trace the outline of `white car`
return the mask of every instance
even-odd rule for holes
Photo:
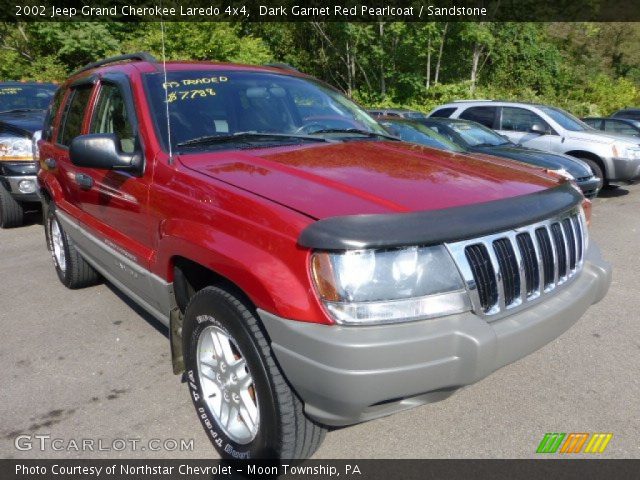
[[[579,158],[589,164],[595,175],[608,182],[631,181],[640,177],[640,145],[638,141],[626,136],[602,132],[594,129],[562,109],[548,105],[484,100],[472,100],[470,101],[458,101],[437,107],[428,116],[433,117],[458,118],[475,121],[495,130],[512,141],[523,146],[565,154]]]

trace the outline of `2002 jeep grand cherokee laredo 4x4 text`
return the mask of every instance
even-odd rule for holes
[[[184,372],[198,416],[220,455],[233,458],[310,456],[320,444],[326,427],[354,424],[442,398],[541,347],[562,333],[607,292],[611,270],[588,239],[589,205],[574,185],[519,164],[435,150],[390,139],[373,119],[341,94],[309,77],[287,69],[204,63],[168,63],[166,74],[147,54],[134,54],[89,65],[65,83],[54,100],[40,144],[42,192],[47,239],[59,278],[70,289],[93,284],[100,273],[169,327],[175,374]]]

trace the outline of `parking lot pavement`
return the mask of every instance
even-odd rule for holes
[[[0,385],[0,456],[4,458],[185,458],[216,457],[195,415],[186,387],[171,373],[169,345],[165,330],[108,284],[77,291],[66,290],[58,281],[44,243],[43,227],[36,222],[32,226],[0,232],[0,323],[2,330]],[[606,299],[594,307],[567,333],[537,352],[440,403],[424,406],[379,420],[330,432],[316,458],[532,457],[545,432],[610,432],[614,435],[603,457],[640,457],[640,266],[640,185],[611,190],[595,201],[591,235],[614,266],[614,281]],[[61,439],[55,452],[45,437],[46,451],[40,451],[40,440],[33,437],[32,450],[16,450],[13,440],[20,434],[43,435]],[[192,450],[177,451],[172,440],[192,440]],[[166,441],[167,450],[152,451]],[[87,445],[83,440],[94,440],[93,451]]]

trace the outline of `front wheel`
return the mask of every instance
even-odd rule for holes
[[[22,226],[24,222],[24,209],[21,203],[15,200],[6,188],[0,182],[0,228],[4,229]]]
[[[217,287],[207,287],[194,295],[186,309],[183,333],[183,348],[189,388],[196,412],[212,443],[223,458],[264,458],[281,459],[310,457],[321,444],[326,431],[304,415],[301,402],[288,384],[278,367],[255,313],[234,295]]]

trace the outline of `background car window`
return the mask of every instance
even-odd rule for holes
[[[461,152],[464,150],[447,139],[425,126],[421,125],[384,121],[380,123],[391,133],[399,137],[404,141],[424,145],[438,149],[449,151]]]
[[[442,108],[435,111],[430,115],[430,117],[449,118],[451,115],[456,109],[457,108],[449,107],[445,107],[447,108]]]
[[[595,128],[596,129],[601,129],[602,125],[602,120],[598,119],[592,119],[586,118],[588,119],[583,119],[584,123],[585,123],[591,127]]]
[[[497,107],[481,106],[476,107],[471,107],[462,112],[460,118],[474,121],[483,125],[490,128],[494,127]]]
[[[35,85],[23,84],[19,85],[9,84],[0,84],[0,111],[8,111],[16,109],[30,109],[43,110],[47,108],[57,88],[52,85]]]
[[[68,146],[70,145],[72,139],[81,134],[81,132],[85,109],[89,102],[93,85],[84,85],[75,88],[71,93],[67,102],[64,116],[61,123],[62,127],[59,131],[58,136],[57,143]]]
[[[131,122],[129,118],[123,96],[120,90],[117,86],[108,84],[103,84],[101,88],[91,124],[90,133],[112,133],[117,135],[120,141],[122,151],[126,153],[133,153],[135,149],[135,138]]]
[[[613,120],[605,120],[605,131],[615,133],[629,135],[638,135],[639,132],[630,125],[624,122],[617,121]]]
[[[538,124],[545,128],[548,131],[550,131],[548,124],[539,116],[533,112],[522,108],[510,107],[503,107],[502,112],[502,117],[500,130],[522,132],[530,132],[534,124]]]

